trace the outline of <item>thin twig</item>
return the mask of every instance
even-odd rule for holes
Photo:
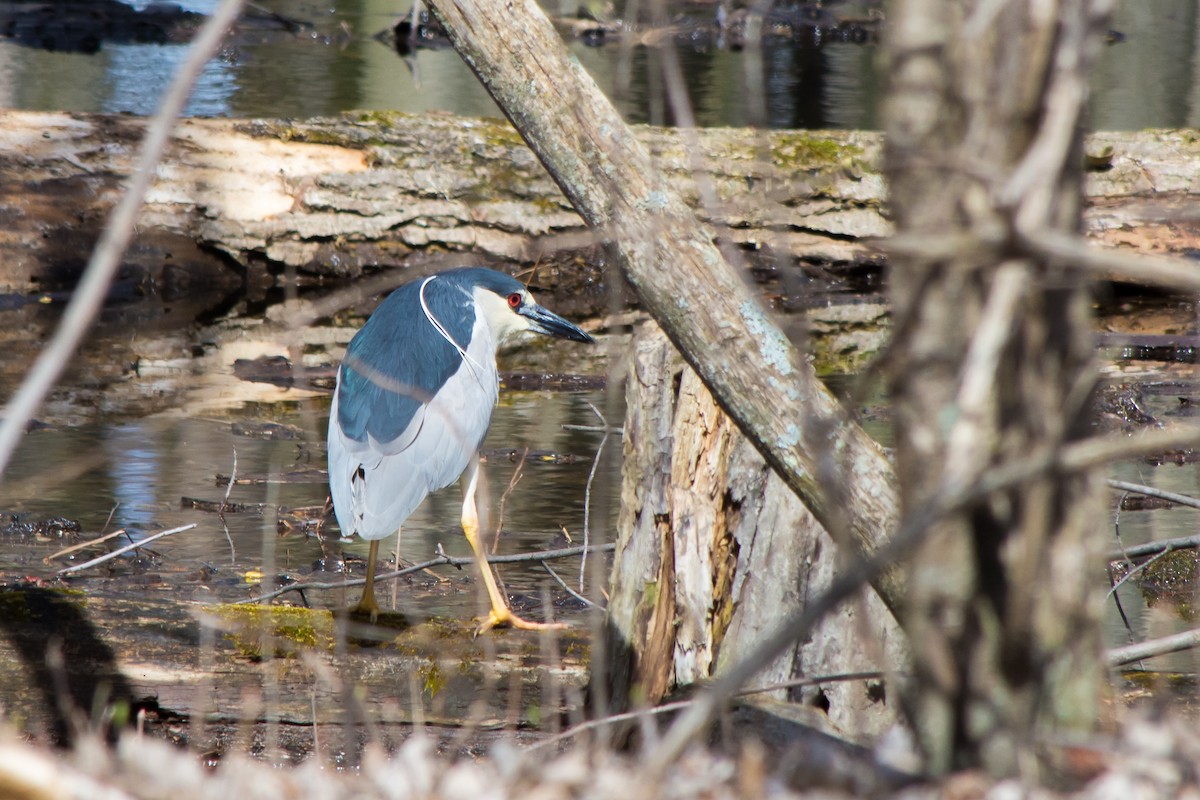
[[[561,427],[564,430],[584,432],[598,432],[614,434],[620,436],[624,436],[624,427],[618,427],[589,425],[571,424],[562,424]]]
[[[1105,598],[1110,597],[1115,594],[1118,589],[1137,574],[1137,573],[1146,569],[1157,561],[1173,552],[1172,550],[1163,550],[1144,562],[1135,566],[1131,569],[1118,581],[1113,584]]]
[[[1120,595],[1110,591],[1110,594],[1126,631],[1129,643],[1133,643],[1137,641],[1137,636],[1126,612],[1123,607]],[[1116,586],[1113,580],[1113,574],[1111,568],[1106,571],[1110,584],[1110,588],[1115,590]]]
[[[590,532],[589,528],[590,520],[591,490],[604,448],[609,436],[609,427],[606,419],[592,402],[585,401],[596,416],[600,419],[604,432],[595,454],[590,472],[585,487],[585,503],[583,525],[583,545],[585,549],[580,565],[579,576],[580,593],[584,591],[586,560],[586,549],[590,542]]]
[[[238,604],[260,603],[292,591],[321,590],[331,590],[357,586],[365,584],[365,578],[348,578],[342,581],[332,582],[306,582],[292,584],[252,598],[238,602]],[[375,576],[377,581],[399,577],[436,566],[444,565],[457,567],[468,566],[476,563],[474,557],[451,557],[443,553],[439,543],[437,557],[424,562]],[[522,563],[565,558],[580,555],[585,551],[585,547],[572,547],[526,554],[492,555],[487,558],[488,563]],[[615,549],[615,542],[587,548],[592,552],[607,552]]]
[[[56,575],[61,576],[80,571],[110,560],[132,550],[139,549],[152,542],[163,537],[195,528],[196,522],[186,525],[160,532],[86,562],[59,570]]]
[[[630,711],[586,721],[578,724],[559,734],[527,746],[526,751],[536,751],[574,737],[582,733],[639,718],[646,715],[656,715],[684,709],[698,701],[698,697],[661,704],[657,706]],[[846,673],[789,680],[774,684],[742,690],[736,693],[736,697],[741,697],[789,688],[793,688],[839,682],[881,679],[885,674],[876,670],[854,673]]]
[[[67,306],[58,329],[50,343],[44,348],[19,389],[0,413],[0,476],[4,472],[25,429],[47,393],[62,373],[103,304],[113,276],[130,241],[138,213],[172,133],[176,119],[184,108],[194,82],[239,12],[243,0],[222,0],[196,36],[187,58],[179,69],[146,133],[136,167],[126,182],[124,193],[106,223],[83,276]]]
[[[543,567],[566,592],[576,599],[588,606],[601,611],[607,611],[605,607],[592,601],[570,588],[550,565],[545,561],[540,562]]]
[[[1131,645],[1110,649],[1106,654],[1107,661],[1110,667],[1116,667],[1158,655],[1162,655],[1194,648],[1200,645],[1200,629],[1194,629],[1189,631],[1150,640]]]
[[[1200,499],[1144,485],[1113,479],[1109,479],[1106,484],[1112,488],[1127,492],[1133,493],[1164,500],[1180,505],[1196,508],[1200,508]]]
[[[90,540],[65,548],[47,556],[43,559],[43,563],[49,564],[54,560],[70,554],[82,549],[94,546],[124,534],[127,531],[123,528],[97,538]]]
[[[1110,596],[1125,628],[1130,643],[1135,642],[1137,638],[1132,625],[1124,608],[1120,595],[1116,593],[1116,583],[1113,578],[1113,570],[1110,562],[1105,571],[1110,583]],[[1129,493],[1123,492],[1116,505],[1113,516],[1114,537],[1122,553],[1122,559],[1127,563],[1132,563],[1131,559],[1124,553],[1124,543],[1121,536],[1120,527],[1120,521],[1122,505]]]
[[[230,475],[226,490],[218,512],[218,517],[222,523],[222,527],[230,547],[231,555],[231,564],[236,564],[236,549],[226,522],[224,515],[225,510],[227,509],[231,492],[236,480],[238,462],[236,448],[233,448],[233,461]]]
[[[232,448],[233,458],[231,471],[224,496],[221,504],[220,511],[223,512],[228,505],[231,492],[236,480],[238,462],[236,448]]]
[[[1074,266],[1083,267],[1095,272],[1133,282],[1188,292],[1200,292],[1200,276],[1193,262],[1186,259],[1136,253],[1091,245],[1082,236],[1043,228],[1024,230],[1014,230],[1021,245],[1027,250],[1041,257],[1066,261]]]
[[[508,485],[500,497],[498,518],[492,544],[491,550],[494,555],[498,546],[503,526],[506,510],[507,501],[518,483],[523,476],[524,468],[529,450],[526,445],[523,451]]]
[[[785,689],[797,688],[828,683],[875,680],[885,679],[885,673],[880,671],[863,671],[850,673],[839,673],[830,675],[792,679],[762,686],[741,690],[736,696],[741,697]]]
[[[1135,559],[1167,551],[1196,548],[1200,547],[1200,535],[1183,537],[1154,541],[1110,551],[1107,555],[1108,560],[1120,560],[1131,561]]]
[[[118,501],[110,510],[108,517],[107,516],[106,521],[102,527],[100,532],[102,535],[112,521],[112,520],[121,503]]]

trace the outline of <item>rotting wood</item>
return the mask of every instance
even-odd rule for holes
[[[592,229],[612,238],[611,251],[640,300],[746,436],[850,553],[875,553],[898,519],[892,469],[878,444],[846,416],[838,402],[750,292],[728,260],[736,253],[721,250],[639,141],[575,59],[571,59],[543,11],[531,0],[514,0],[500,16],[488,4],[465,0],[439,0],[430,4],[459,51]],[[893,611],[902,602],[903,586],[899,572],[887,568],[873,584]]]
[[[835,546],[812,515],[723,413],[656,326],[647,325],[635,336],[627,389],[621,512],[609,607],[611,629],[609,647],[628,648],[628,656],[615,662],[629,667],[610,676],[613,704],[620,709],[634,699],[654,703],[674,687],[703,682],[735,661],[832,580],[839,560]],[[758,681],[765,685],[805,675],[836,674],[895,666],[905,661],[902,636],[879,598],[870,593],[824,621],[810,637],[762,668]],[[896,707],[877,680],[808,686],[789,695],[790,699],[827,708],[828,719],[841,731],[869,739],[895,722]]]
[[[127,282],[181,295],[196,281],[217,281],[261,289],[288,267],[314,278],[348,278],[370,269],[400,266],[432,250],[472,253],[473,258],[542,265],[537,282],[554,284],[555,266],[579,272],[580,260],[597,261],[600,236],[590,233],[508,122],[433,114],[418,116],[374,112],[307,121],[182,120],[140,219],[138,244],[127,258]],[[883,191],[876,172],[858,164],[878,160],[878,136],[858,133],[818,134],[783,132],[748,136],[745,131],[720,128],[704,134],[709,181],[723,201],[708,220],[732,243],[761,251],[761,263],[772,268],[774,258],[801,258],[818,264],[870,262],[878,251],[863,242],[888,230],[877,206]],[[0,235],[0,285],[17,292],[48,286],[69,286],[131,164],[131,145],[143,133],[144,121],[135,118],[4,111],[0,113],[0,141],[6,178],[0,188],[0,208],[8,208],[15,222]],[[678,132],[644,127],[640,135],[685,197],[700,196],[691,156]],[[594,269],[572,279],[585,290],[566,314],[601,309],[608,298]]]

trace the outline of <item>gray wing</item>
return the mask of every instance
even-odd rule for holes
[[[498,387],[494,342],[484,320],[477,321],[467,352],[468,357],[430,401],[419,408],[404,431],[392,441],[380,442],[370,436],[359,442],[345,435],[338,423],[338,394],[335,390],[329,428],[328,449],[329,480],[337,519],[343,536],[357,534],[367,540],[383,538],[396,531],[429,494],[456,481],[475,456],[484,440],[497,399]]]

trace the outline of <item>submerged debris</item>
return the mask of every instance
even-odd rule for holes
[[[34,537],[40,539],[57,539],[69,535],[79,534],[82,530],[80,523],[76,520],[58,516],[38,519],[25,516],[27,515],[0,512],[0,535],[28,537]]]

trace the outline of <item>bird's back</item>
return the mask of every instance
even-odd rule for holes
[[[473,297],[460,280],[440,278],[403,285],[385,300],[351,342],[340,370],[329,425],[329,473],[336,515],[344,537],[355,533],[367,539],[383,538],[396,530],[424,499],[426,495],[455,481],[474,457],[485,436],[497,398],[496,346],[488,326],[475,314]],[[439,322],[440,332],[429,317]]]

